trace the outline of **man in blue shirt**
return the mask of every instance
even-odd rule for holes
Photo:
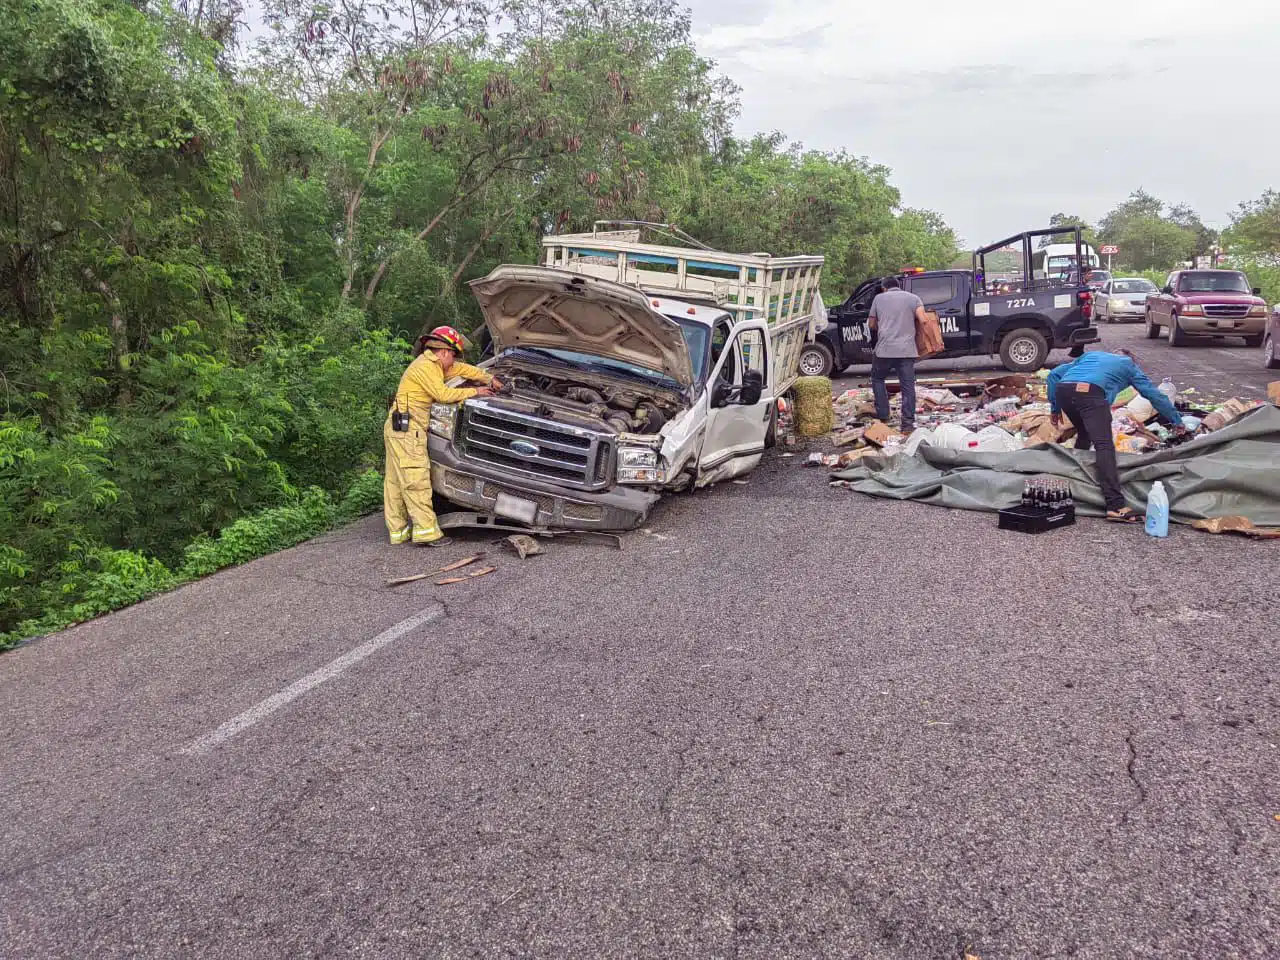
[[[1060,426],[1064,413],[1077,430],[1076,449],[1094,449],[1098,480],[1105,502],[1108,521],[1137,522],[1142,518],[1127,506],[1121,487],[1112,430],[1112,405],[1117,395],[1125,388],[1132,387],[1152,404],[1162,421],[1178,430],[1182,429],[1180,415],[1169,398],[1159,391],[1126,349],[1116,353],[1093,351],[1055,369],[1049,374],[1047,383],[1053,423]]]

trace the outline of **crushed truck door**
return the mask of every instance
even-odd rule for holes
[[[699,462],[698,486],[703,486],[746,473],[758,465],[765,448],[765,440],[773,402],[769,350],[768,328],[762,323],[753,323],[729,329],[728,324],[716,324],[712,339],[712,372],[707,384],[707,398],[710,406]],[[764,386],[758,397],[742,396],[745,381],[752,373],[759,377]]]

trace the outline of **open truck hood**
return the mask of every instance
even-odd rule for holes
[[[481,308],[497,354],[512,347],[534,347],[567,350],[625,362],[666,376],[688,388],[694,381],[690,357],[679,324],[653,310],[650,299],[638,290],[613,282],[578,275],[547,267],[503,265],[470,285]]]

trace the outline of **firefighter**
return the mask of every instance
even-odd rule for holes
[[[502,384],[485,370],[457,361],[466,344],[465,337],[452,327],[440,326],[420,338],[415,345],[415,358],[402,376],[384,428],[386,463],[384,486],[384,516],[392,544],[411,542],[436,548],[449,542],[439,527],[433,507],[428,446],[429,420],[432,403],[458,403],[476,396],[489,396]],[[453,388],[445,384],[453,376],[480,383],[480,387]]]

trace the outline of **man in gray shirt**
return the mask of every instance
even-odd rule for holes
[[[916,344],[916,323],[925,323],[925,313],[921,298],[901,289],[897,277],[890,277],[883,281],[884,291],[875,297],[870,310],[869,325],[878,335],[874,350],[872,370],[872,382],[877,418],[887,423],[890,411],[886,379],[890,372],[896,372],[901,385],[901,432],[908,433],[914,429],[916,410],[914,362],[918,355]]]

